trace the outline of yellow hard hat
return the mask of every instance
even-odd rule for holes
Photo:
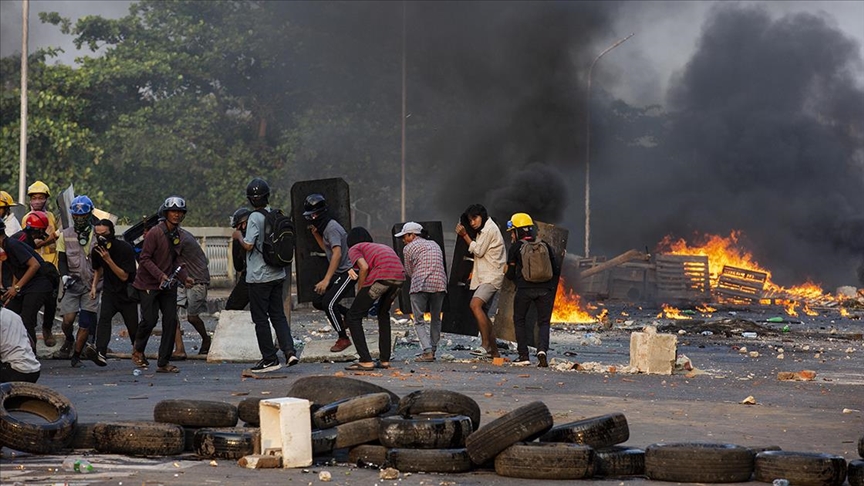
[[[522,228],[527,227],[534,226],[532,218],[526,213],[516,213],[512,215],[508,225],[508,229]]]
[[[50,191],[48,186],[43,182],[38,180],[29,186],[27,194],[30,195],[42,193],[40,194],[46,194],[46,196],[51,196]]]
[[[11,195],[5,191],[0,191],[0,207],[10,207],[17,206],[20,205],[15,202]]]

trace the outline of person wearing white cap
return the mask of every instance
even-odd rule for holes
[[[441,331],[441,311],[447,287],[447,281],[442,250],[436,242],[429,240],[423,226],[415,222],[408,222],[403,225],[402,230],[394,236],[402,238],[405,245],[403,252],[406,273],[411,277],[410,298],[416,331],[424,353],[414,360],[421,362],[434,362]],[[424,314],[428,310],[431,322],[426,322]]]

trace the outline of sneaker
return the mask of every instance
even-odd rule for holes
[[[537,353],[538,362],[539,360],[538,367],[548,368],[547,355],[545,351],[541,351]]]
[[[291,367],[299,363],[299,360],[295,355],[291,354],[293,355],[289,355],[286,361],[287,361],[287,367]]]
[[[521,355],[511,363],[515,366],[527,366],[531,364],[529,357],[526,355]]]
[[[80,368],[85,367],[78,356],[73,356],[71,359],[71,367],[76,368]]]
[[[426,352],[419,355],[421,356],[416,357],[414,361],[417,362],[433,362],[435,361],[435,357],[434,353],[430,352]]]
[[[330,352],[340,352],[352,345],[350,338],[339,338],[334,345],[330,348]]]
[[[264,373],[277,370],[281,368],[282,366],[277,357],[277,359],[271,360],[266,360],[262,359],[254,366],[250,370],[251,372],[256,373]]]
[[[104,355],[96,350],[95,346],[89,343],[85,348],[82,354],[86,359],[89,359],[99,366],[102,367],[107,366],[107,361]]]

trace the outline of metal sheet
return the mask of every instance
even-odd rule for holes
[[[437,243],[441,249],[444,260],[445,273],[447,272],[446,255],[443,232],[443,224],[439,221],[425,222],[417,222],[429,233],[429,239]],[[408,314],[412,313],[410,301],[410,277],[408,277],[399,296],[399,309],[404,314]],[[391,229],[392,246],[404,264],[404,257],[403,253],[405,245],[400,237],[393,236],[400,232],[405,223],[404,222],[394,225]]]
[[[351,227],[350,197],[348,184],[342,178],[332,178],[297,182],[291,187],[292,216],[296,226],[295,266],[297,277],[297,290],[298,302],[311,302],[314,295],[314,287],[325,275],[328,267],[328,263],[325,252],[320,248],[315,239],[307,228],[307,223],[303,215],[305,198],[310,194],[317,193],[322,194],[326,199],[329,209],[329,215],[343,226],[348,231]]]
[[[499,294],[498,312],[493,322],[493,327],[497,338],[515,342],[515,328],[513,322],[513,302],[516,290],[513,281],[505,278],[504,284]],[[564,261],[569,233],[565,228],[541,222],[535,221],[539,238],[551,246],[559,263]],[[532,305],[526,320],[526,325],[529,329],[528,337],[529,345],[534,346],[537,341],[536,311]],[[509,250],[510,243],[509,234],[505,234],[505,241]]]

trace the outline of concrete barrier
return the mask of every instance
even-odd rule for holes
[[[222,311],[220,313],[218,323],[213,335],[211,347],[207,358],[207,362],[258,362],[261,358],[261,353],[258,346],[250,311]]]

